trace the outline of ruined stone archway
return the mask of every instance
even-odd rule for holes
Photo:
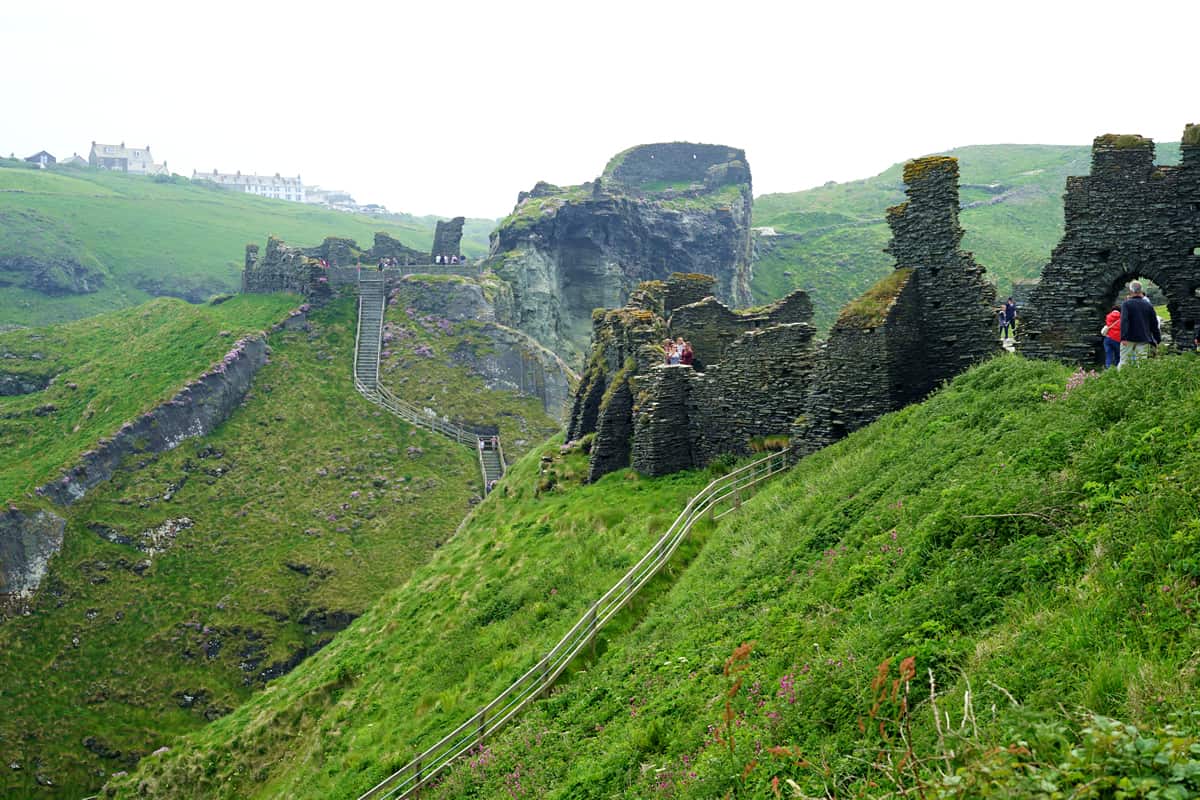
[[[1068,178],[1065,199],[1065,232],[1023,314],[1017,345],[1020,352],[1033,357],[1059,358],[1085,365],[1103,362],[1099,327],[1113,300],[1123,297],[1125,283],[1140,276],[1152,280],[1164,294],[1171,317],[1170,334],[1177,345],[1191,344],[1200,318],[1200,136],[1200,131],[1190,125],[1184,136],[1182,165],[1175,167],[1154,165],[1154,142],[1138,136],[1100,136],[1094,141],[1091,175]]]

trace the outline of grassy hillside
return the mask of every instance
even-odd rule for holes
[[[464,352],[485,353],[493,346],[476,322],[452,323],[447,319],[421,313],[397,305],[388,307],[386,314],[380,380],[398,396],[420,407],[430,407],[460,424],[474,426],[494,424],[498,426],[507,459],[514,460],[562,429],[561,421],[547,414],[539,399],[506,391],[489,389],[483,378],[467,372],[454,360]]]
[[[113,435],[122,424],[175,395],[185,383],[221,359],[242,335],[260,332],[286,317],[302,300],[292,295],[241,295],[219,305],[193,305],[171,298],[162,298],[136,308],[53,327],[13,331],[0,335],[0,373],[55,379],[44,390],[0,399],[0,500],[14,501],[77,462],[78,454],[92,447],[101,437]]]
[[[237,288],[246,243],[263,243],[271,233],[298,245],[316,245],[327,235],[349,237],[368,247],[376,231],[385,230],[409,246],[424,249],[432,245],[434,217],[391,216],[382,218],[342,213],[306,205],[233,193],[180,178],[154,178],[87,169],[36,170],[21,162],[0,159],[0,331],[4,326],[48,324],[142,303],[153,296],[168,295],[195,300]],[[467,255],[485,255],[491,220],[468,220],[462,246]]]
[[[759,303],[780,297],[798,287],[812,291],[818,326],[831,325],[839,307],[866,289],[894,264],[882,251],[891,236],[884,220],[885,209],[904,200],[901,163],[872,178],[840,184],[830,184],[802,192],[766,195],[755,199],[754,225],[772,227],[785,236],[759,238],[759,260],[755,263],[752,290]],[[958,148],[945,153],[960,160],[961,223],[965,231],[963,248],[973,252],[1003,294],[1009,291],[1014,279],[1037,277],[1063,234],[1062,197],[1067,176],[1089,174],[1091,148],[1083,146],[986,145]],[[1178,163],[1178,144],[1158,145],[1158,163]]]
[[[1179,356],[1088,380],[1059,365],[1004,356],[972,371],[926,402],[896,413],[807,459],[713,532],[677,583],[588,670],[575,675],[520,722],[461,765],[430,797],[649,798],[780,797],[1195,797],[1200,790],[1200,731],[1195,654],[1200,650],[1200,525],[1195,514],[1200,497],[1200,373],[1194,356]]]
[[[136,773],[110,783],[114,795],[205,798],[354,797],[380,779],[389,766],[433,742],[529,668],[575,619],[661,535],[686,499],[709,479],[702,473],[684,473],[649,481],[625,469],[588,486],[579,485],[587,470],[586,456],[578,451],[563,455],[555,443],[526,455],[427,565],[301,668],[276,682],[254,701],[183,741],[170,743],[170,753],[144,760]],[[540,468],[543,455],[554,462],[544,473]]]
[[[407,576],[451,534],[480,490],[478,469],[472,451],[406,425],[359,398],[349,380],[355,323],[353,302],[349,298],[311,316],[311,331],[281,332],[271,337],[272,361],[260,370],[246,403],[213,434],[128,466],[69,509],[51,508],[69,519],[63,550],[52,562],[31,614],[0,625],[0,797],[41,797],[47,780],[71,798],[93,793],[110,773],[126,769],[166,741],[222,716],[322,644]],[[159,379],[139,354],[162,345],[174,364],[209,364],[204,348],[223,341],[208,315],[219,312],[225,327],[259,326],[265,305],[287,298],[246,297],[207,310],[170,300],[45,331],[40,344],[79,343],[76,333],[95,341],[93,349],[65,348],[62,359],[80,358],[91,372],[75,376],[80,392],[104,398],[115,410],[118,396],[130,395],[139,408],[160,396]],[[122,368],[111,361],[131,352],[136,358]],[[9,473],[21,471],[5,447]]]

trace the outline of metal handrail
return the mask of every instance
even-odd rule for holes
[[[740,507],[744,492],[789,467],[789,449],[756,460],[713,481],[691,498],[666,532],[620,580],[588,608],[579,620],[533,667],[461,725],[360,796],[359,800],[406,800],[434,779],[455,760],[468,752],[501,727],[550,686],[580,652],[589,645],[603,626],[609,621],[653,578],[676,551],[697,520],[705,516],[715,519]],[[714,514],[715,506],[728,500],[733,504],[719,514]]]
[[[378,381],[378,361],[376,365],[376,381],[373,387],[365,385],[358,376],[359,350],[361,342],[364,299],[361,289],[362,283],[375,283],[383,286],[383,279],[364,279],[360,270],[359,281],[360,286],[353,370],[354,387],[363,397],[413,425],[431,430],[478,451],[480,437],[474,432],[431,414],[426,413],[415,405],[396,396]],[[382,348],[382,324],[386,299],[381,301],[380,324],[376,346],[376,359]],[[479,455],[481,473],[486,495],[488,479],[487,472]],[[500,451],[500,467],[503,474],[504,464],[502,451]]]

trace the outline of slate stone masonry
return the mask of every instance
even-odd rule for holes
[[[1064,197],[1065,229],[1021,318],[1017,348],[1028,357],[1054,358],[1087,365],[1103,363],[1102,341],[1099,331],[1110,305],[1125,298],[1127,281],[1140,277],[1149,278],[1164,292],[1171,318],[1171,336],[1176,346],[1191,346],[1200,317],[1200,126],[1186,126],[1180,167],[1154,165],[1154,141],[1133,135],[1103,135],[1093,141],[1091,175],[1068,178]]]
[[[790,436],[798,452],[812,452],[889,412],[924,397],[941,383],[1000,350],[992,321],[996,294],[970,253],[960,250],[957,160],[941,156],[909,161],[904,170],[908,200],[887,213],[893,236],[888,250],[896,259],[896,269],[843,310],[824,345],[815,343],[811,300],[799,291],[772,305],[752,312],[735,312],[709,297],[676,307],[666,299],[661,311],[669,316],[667,331],[694,344],[697,368],[661,364],[661,349],[650,337],[664,327],[653,307],[657,297],[691,299],[701,282],[679,274],[659,286],[642,284],[641,307],[597,314],[591,365],[577,396],[569,437],[595,432],[591,478],[625,465],[626,403],[610,401],[627,382],[632,391],[632,440],[627,449],[634,469],[653,476],[707,464],[722,453],[747,454],[761,437]],[[626,361],[619,372],[613,332],[605,327],[626,319],[638,319],[643,336],[637,359]]]
[[[819,355],[808,408],[793,429],[793,447],[800,454],[816,451],[885,414],[924,397],[942,383],[1001,350],[994,326],[995,291],[970,253],[959,248],[963,232],[958,222],[958,160],[938,155],[907,162],[903,171],[908,201],[888,210],[887,219],[893,235],[887,250],[896,260],[896,270],[843,309]]]

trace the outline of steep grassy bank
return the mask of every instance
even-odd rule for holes
[[[386,314],[380,380],[398,396],[421,407],[429,407],[459,423],[471,426],[492,425],[498,427],[507,459],[515,460],[563,428],[561,421],[547,414],[539,399],[511,392],[488,388],[485,380],[458,364],[464,354],[482,355],[494,346],[476,322],[453,323],[444,318],[396,305],[387,307]]]
[[[1196,655],[1200,650],[1200,567],[1196,555],[1200,537],[1200,362],[1188,355],[1069,384],[1069,368],[1008,356],[971,371],[925,403],[890,416],[803,462],[712,533],[690,567],[629,635],[613,641],[604,656],[452,773],[431,797],[561,798],[868,797],[956,797],[1193,797],[1200,789]],[[1091,717],[1085,710],[1139,724],[1141,732]],[[940,733],[932,722],[934,703],[942,716]]]
[[[156,295],[170,295],[195,301],[238,287],[245,244],[276,235],[290,242],[313,246],[326,236],[349,237],[368,247],[376,231],[385,231],[418,250],[431,247],[436,218],[401,215],[378,217],[343,213],[307,205],[229,192],[181,178],[154,178],[90,169],[37,170],[22,162],[2,160],[0,168],[0,324],[44,325],[138,304]],[[486,255],[492,220],[468,220],[462,247],[471,256]]]
[[[0,333],[0,374],[27,376],[39,383],[54,379],[44,390],[0,398],[0,499],[15,500],[49,480],[102,437],[111,435],[125,422],[172,397],[187,382],[220,360],[243,335],[255,334],[284,319],[302,300],[292,295],[241,295],[219,305],[193,305],[166,297],[140,307],[59,326]]]
[[[68,510],[66,540],[37,596],[32,614],[0,624],[0,797],[42,796],[47,780],[68,796],[83,796],[154,749],[225,714],[319,647],[408,575],[451,534],[480,488],[477,465],[471,451],[405,425],[357,396],[350,379],[355,323],[353,301],[348,298],[312,315],[310,330],[274,334],[271,362],[262,368],[244,405],[214,433],[127,467]],[[198,346],[226,340],[186,316],[209,314],[176,301],[157,301],[150,306],[67,326],[72,330],[111,321],[147,324],[141,314],[170,310],[166,320],[136,336],[111,335],[88,356],[94,372],[77,390],[140,403],[154,399],[148,367],[128,355],[181,343],[195,332]],[[242,302],[242,321],[283,298],[238,298],[218,307],[228,327]],[[43,343],[67,336],[52,328]],[[211,363],[207,355],[194,359],[202,370]],[[178,353],[164,362],[190,363]]]
[[[578,484],[587,471],[586,456],[578,451],[563,455],[555,443],[529,453],[434,558],[321,652],[250,703],[193,736],[172,743],[170,752],[143,761],[135,774],[112,781],[108,795],[207,798],[352,797],[374,784],[392,767],[434,742],[524,672],[577,618],[663,532],[686,499],[709,479],[693,472],[650,481],[623,470],[587,487]],[[554,461],[544,472],[540,466],[543,455]]]
[[[839,308],[871,285],[893,265],[883,250],[890,237],[884,218],[886,208],[904,200],[901,163],[873,177],[799,192],[765,195],[754,199],[754,225],[772,227],[786,236],[760,238],[752,288],[758,303],[776,299],[799,287],[810,290],[813,296],[816,325],[824,327],[832,323]],[[944,154],[960,159],[963,248],[973,252],[1003,296],[1009,292],[1015,279],[1037,278],[1063,233],[1062,197],[1067,176],[1089,174],[1091,148],[1084,146],[1012,145],[982,145],[953,149]],[[1179,161],[1178,143],[1158,144],[1158,163],[1173,164]]]

